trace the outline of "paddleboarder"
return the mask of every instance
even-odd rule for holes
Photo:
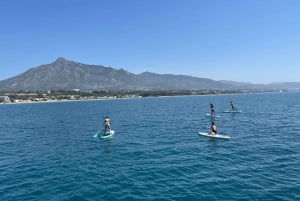
[[[217,130],[216,126],[214,122],[212,122],[210,128],[210,133],[208,134],[212,135],[216,135],[217,134]]]
[[[210,104],[211,114],[213,116],[215,116],[215,111],[214,106],[211,102]]]
[[[230,105],[232,109],[232,111],[236,111],[235,105],[234,105],[232,101],[231,100]]]
[[[108,133],[109,134],[111,129],[110,124],[110,119],[107,115],[104,120],[104,128],[105,134]],[[109,130],[109,132],[106,131]]]

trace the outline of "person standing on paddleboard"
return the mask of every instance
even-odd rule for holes
[[[210,128],[211,132],[210,130],[210,135],[216,135],[217,134],[217,130],[216,126],[214,122],[212,122]]]
[[[109,128],[109,132],[108,132],[109,134],[111,129],[110,124],[110,120],[108,116],[106,116],[104,120],[104,128],[105,134]]]
[[[215,111],[214,106],[211,102],[210,104],[211,114],[213,116],[215,116]]]
[[[236,109],[232,101],[231,100],[230,105],[232,109],[232,111],[236,111]]]

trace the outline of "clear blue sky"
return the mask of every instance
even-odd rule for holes
[[[288,81],[300,81],[300,0],[294,0],[0,0],[0,80],[15,76],[33,67],[53,62],[57,57],[63,57],[67,59],[87,64],[96,64],[113,67],[117,69],[122,68],[133,73],[139,73],[147,71],[157,73],[183,74],[218,80],[242,81],[256,83],[264,83]]]

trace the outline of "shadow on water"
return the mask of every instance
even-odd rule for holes
[[[208,152],[211,153],[215,154],[219,153],[220,150],[223,149],[224,146],[226,146],[226,144],[230,143],[230,140],[232,139],[223,139],[213,138],[200,136],[198,137],[203,138],[202,141],[206,141],[205,144]]]
[[[115,147],[116,143],[114,142],[115,138],[115,136],[108,138],[101,139],[99,135],[97,138],[93,138],[93,142],[94,140],[96,144],[94,148],[94,152],[96,152],[98,156],[103,157],[103,156],[107,157],[108,156],[112,156],[115,149]]]
[[[111,154],[113,152],[114,146],[113,139],[114,137],[109,138],[111,139],[100,139],[101,146],[103,146],[103,153],[106,154]]]

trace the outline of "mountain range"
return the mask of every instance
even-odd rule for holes
[[[66,90],[79,89],[83,91],[98,90],[300,90],[300,82],[274,83],[265,85],[261,85],[241,82],[225,81],[217,81],[206,78],[202,78],[185,75],[161,74],[146,72],[139,74],[135,74],[122,69],[117,69],[100,65],[89,65],[67,60],[60,56],[57,60],[52,63],[32,68],[21,74],[5,80],[0,81],[0,91],[20,91],[55,90]]]

